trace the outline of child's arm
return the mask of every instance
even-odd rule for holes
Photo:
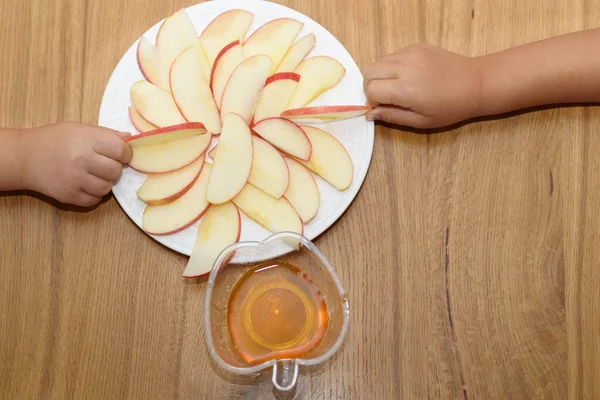
[[[430,45],[415,45],[381,58],[366,69],[364,84],[369,102],[377,108],[369,114],[368,118],[422,128],[441,127],[475,117],[499,114],[534,106],[551,104],[600,101],[600,28],[555,37],[475,58],[464,57]]]
[[[103,128],[71,123],[59,123],[38,128],[21,130],[0,129],[0,191],[11,190],[32,190],[54,198],[61,202],[82,206],[91,206],[98,203],[104,195],[110,192],[114,180],[118,179],[121,174],[123,165],[130,161],[132,154],[130,146],[123,141],[129,134],[118,132]]]
[[[24,189],[23,180],[23,169],[24,165],[23,160],[24,157],[22,148],[20,131],[15,129],[0,129],[0,191],[19,190]]]

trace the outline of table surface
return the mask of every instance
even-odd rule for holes
[[[448,399],[600,398],[600,245],[600,156],[600,136],[596,133],[600,117],[598,108],[550,108],[472,123],[452,130],[425,134],[377,126],[373,161],[366,182],[349,211],[317,243],[338,271],[352,305],[351,327],[344,345],[325,370],[301,376],[294,398],[319,399]],[[268,380],[234,380],[222,374],[206,352],[201,314],[206,283],[184,281],[180,276],[187,260],[152,241],[129,220],[112,197],[91,212],[81,212],[29,194],[9,194],[0,196],[0,399],[216,399],[291,398],[274,393]],[[195,0],[56,0],[1,0],[0,126],[31,127],[63,120],[95,124],[106,81],[125,50],[149,27],[177,9],[194,4]],[[428,42],[467,55],[478,55],[558,34],[594,27],[600,17],[600,3],[586,0],[501,1],[465,0],[292,0],[280,2],[316,19],[343,43],[361,68],[380,56],[416,42]]]

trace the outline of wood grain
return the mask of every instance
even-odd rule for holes
[[[133,225],[112,198],[90,212],[79,212],[27,194],[7,194],[0,196],[0,336],[0,399],[253,399],[257,398],[372,399],[591,399],[600,398],[600,268],[600,213],[597,206],[600,202],[600,140],[596,132],[600,114],[597,108],[570,107],[525,113],[468,124],[447,132],[423,134],[377,126],[374,156],[366,182],[347,214],[316,242],[336,268],[348,292],[353,314],[346,343],[325,368],[302,375],[296,391],[288,397],[274,393],[267,377],[254,380],[229,377],[214,364],[205,350],[202,316],[205,282],[185,282],[180,276],[187,260],[154,242]],[[0,2],[0,49],[0,126],[31,127],[66,119],[95,124],[105,83],[123,53],[139,35],[163,17],[195,1],[8,0]],[[416,42],[429,42],[466,55],[479,55],[554,35],[597,26],[600,4],[591,0],[488,1],[480,0],[378,0],[278,1],[311,17],[335,34],[362,68],[380,56]]]

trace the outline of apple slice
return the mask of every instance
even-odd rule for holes
[[[266,54],[272,61],[272,66],[270,72],[274,71],[281,61],[294,41],[304,24],[291,18],[280,18],[269,21],[259,28],[244,42],[243,49],[244,55],[248,58],[260,54]]]
[[[134,83],[131,88],[130,92],[132,104],[144,119],[156,126],[163,127],[180,124],[187,122],[180,112],[170,92],[164,90],[145,80],[141,80]]]
[[[241,230],[241,220],[238,208],[232,202],[228,202],[221,205],[214,205],[210,207],[202,219],[199,225],[195,245],[183,274],[184,278],[195,278],[210,273],[216,260],[222,251],[228,246],[239,241]]]
[[[221,102],[220,109],[222,120],[229,113],[235,113],[242,117],[248,125],[251,122],[256,103],[264,86],[272,64],[268,56],[260,54],[246,59],[235,68],[228,81],[224,90]]]
[[[303,234],[303,225],[301,220],[297,213],[291,205],[288,200],[283,197],[276,199],[252,185],[248,183],[244,187],[240,193],[232,200],[248,217],[256,222],[264,228],[274,233],[284,231],[288,231]]]
[[[289,157],[284,157],[288,167],[290,179],[288,187],[284,194],[284,196],[290,203],[305,224],[314,218],[318,211],[320,204],[320,193],[314,177],[307,168],[300,163]]]
[[[304,131],[297,125],[291,121],[283,118],[276,117],[266,119],[259,122],[253,126],[253,130],[260,136],[278,149],[299,159],[306,160],[310,159],[312,150],[310,141]]]
[[[287,166],[281,154],[270,143],[253,134],[253,162],[249,177],[247,181],[275,198],[280,198],[287,189],[290,177]]]
[[[155,145],[188,138],[206,133],[203,123],[185,123],[156,129],[128,137],[124,141],[128,143],[133,148]]]
[[[173,97],[182,115],[190,122],[202,122],[210,133],[218,135],[221,131],[221,122],[219,113],[214,101],[208,82],[203,76],[202,67],[199,61],[195,47],[190,47],[179,55],[173,63],[170,73],[170,84]]]
[[[328,56],[317,56],[302,61],[294,71],[301,76],[299,84],[291,99],[287,105],[286,109],[291,109],[303,107],[312,101],[324,92],[332,88],[338,84],[347,72],[340,62]]]
[[[200,174],[204,165],[204,160],[199,158],[187,166],[177,170],[165,173],[155,174],[149,174],[148,176],[137,192],[138,198],[147,204],[154,205],[167,204],[177,199],[190,189]]]
[[[292,46],[288,51],[275,70],[276,73],[283,72],[289,72],[293,71],[298,65],[306,56],[313,48],[316,42],[315,36],[312,32],[311,34],[305,36],[300,39],[295,43]]]
[[[129,109],[129,115],[130,119],[136,130],[142,133],[145,132],[157,129],[157,127],[149,122],[143,118],[135,108],[130,106]]]
[[[281,113],[281,117],[283,117],[295,121],[301,121],[304,123],[309,123],[328,122],[361,116],[373,108],[368,106],[348,105],[342,105],[338,106],[323,106],[307,107],[287,110]]]
[[[202,45],[199,40],[195,43],[196,54],[202,71],[202,75],[206,82],[210,82],[211,68],[209,65],[207,56]]]
[[[213,66],[210,79],[210,84],[215,102],[220,105],[224,89],[232,73],[235,69],[244,59],[244,54],[239,40],[237,40],[224,47],[218,55]]]
[[[138,171],[146,173],[161,173],[173,171],[184,167],[201,157],[208,147],[212,137],[211,133],[206,133],[202,135],[197,135],[189,138],[153,145],[133,148],[133,155],[131,160],[129,166]]]
[[[138,65],[145,79],[164,90],[169,90],[168,74],[165,74],[162,61],[158,51],[154,45],[144,37],[142,36],[138,44],[136,55]]]
[[[199,38],[206,54],[209,66],[212,69],[218,54],[227,44],[237,40],[241,42],[245,39],[249,28],[254,18],[254,14],[248,11],[240,9],[232,9],[221,14],[211,21],[202,33]]]
[[[296,88],[300,79],[298,74],[291,72],[286,72],[273,75],[267,79],[264,88],[261,93],[254,112],[254,123],[258,122],[267,118],[274,117],[279,117],[285,108]]]
[[[327,132],[318,128],[302,125],[301,127],[309,138],[312,146],[312,153],[309,161],[298,160],[303,164],[332,185],[337,189],[342,191],[348,188],[351,184],[353,180],[353,163],[348,153],[342,144],[333,136]]]
[[[175,233],[185,229],[192,225],[202,217],[210,205],[206,200],[205,195],[211,170],[211,165],[207,163],[203,167],[200,175],[189,190],[175,201],[164,205],[150,205],[145,208],[142,221],[142,227],[147,233],[155,235],[167,235]]]
[[[156,40],[156,45],[167,81],[169,76],[169,72],[174,61],[183,51],[192,46],[195,46],[198,42],[198,36],[193,24],[185,9],[181,9],[165,19],[158,32]]]
[[[253,151],[252,167],[248,178],[248,182],[275,198],[280,198],[287,189],[290,178],[287,166],[283,157],[276,148],[256,135],[252,135]],[[214,160],[217,146],[209,152],[209,156]]]
[[[230,113],[225,116],[222,132],[214,159],[212,171],[206,195],[207,200],[213,204],[221,204],[231,200],[239,193],[246,183],[252,166],[253,148],[251,131],[243,118],[236,114]]]

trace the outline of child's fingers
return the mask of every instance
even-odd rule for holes
[[[393,79],[398,77],[398,72],[399,66],[397,63],[377,61],[367,67],[364,73],[364,78],[363,82],[366,84],[373,80],[380,79]]]
[[[101,197],[109,193],[112,189],[112,183],[109,181],[100,178],[91,174],[88,174],[83,182],[81,187],[84,192],[94,197]]]
[[[94,149],[98,154],[106,156],[125,164],[127,164],[131,159],[132,155],[132,151],[131,147],[116,136],[106,135],[101,136],[97,136],[97,139],[94,144]]]
[[[397,105],[399,99],[399,95],[397,87],[392,80],[382,80],[378,79],[376,80],[372,80],[366,85],[365,92],[369,105],[375,107],[381,105]]]
[[[426,128],[429,122],[426,117],[413,111],[398,107],[384,106],[380,106],[369,112],[366,116],[367,120],[379,121],[383,121],[394,124],[404,126],[408,126],[418,128]]]
[[[115,135],[121,139],[124,139],[132,135],[128,132],[123,132],[119,131],[104,127],[99,127],[99,128],[108,133]]]
[[[127,132],[115,131],[113,131],[115,135],[116,135],[121,139],[125,139],[131,136],[131,133]]]
[[[89,194],[82,191],[83,192],[79,192],[76,196],[70,203],[77,206],[84,207],[89,207],[93,206],[97,204],[101,201],[101,196],[94,196]]]
[[[122,163],[113,159],[99,154],[95,154],[89,161],[87,168],[88,172],[102,179],[112,182],[116,180],[121,176],[123,167]]]

